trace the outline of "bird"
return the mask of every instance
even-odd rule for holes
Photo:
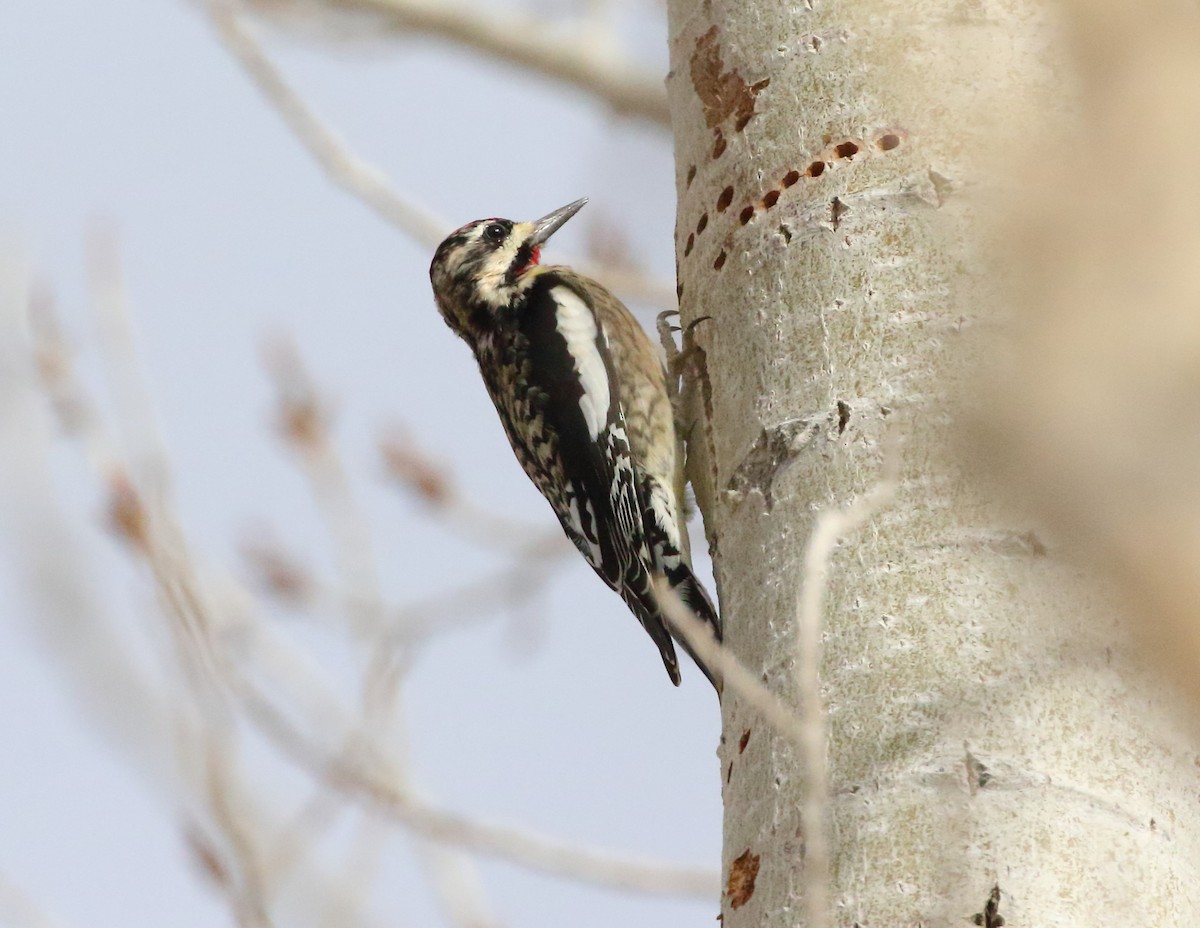
[[[518,463],[551,506],[568,538],[608,587],[617,592],[656,645],[671,682],[678,686],[682,679],[673,639],[687,651],[721,697],[722,679],[672,626],[655,587],[664,581],[720,642],[722,622],[705,588],[692,571],[688,542],[682,458],[664,366],[646,333],[622,302],[596,281],[567,267],[539,263],[546,241],[587,203],[586,196],[533,221],[519,222],[501,218],[478,219],[459,228],[439,243],[431,263],[430,276],[436,304],[448,327],[469,345]]]

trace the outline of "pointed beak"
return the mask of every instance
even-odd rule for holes
[[[584,197],[558,209],[535,221],[533,233],[529,241],[535,246],[541,246],[564,224],[572,217],[588,202],[588,198]]]

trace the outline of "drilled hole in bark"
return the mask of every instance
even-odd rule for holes
[[[741,212],[739,216],[739,220],[742,225],[746,225],[753,217],[755,210],[753,206],[746,206]]]
[[[708,223],[708,214],[704,212],[697,223],[696,234],[698,235],[704,231]]]
[[[723,212],[731,204],[735,189],[731,186],[727,186],[720,194],[716,203],[716,208],[718,212]]]
[[[714,270],[720,270],[724,265],[727,257],[726,252],[722,250],[718,255],[714,262],[713,266]]]
[[[718,129],[711,157],[715,160],[720,157],[724,152],[726,148],[726,141],[723,135]]]
[[[850,159],[859,152],[859,147],[855,142],[848,141],[840,144],[835,147],[835,153],[840,158]]]
[[[784,238],[786,244],[790,244],[792,237],[792,231],[785,225],[779,225],[779,234]]]
[[[900,139],[898,135],[892,133],[888,133],[880,137],[876,142],[877,147],[883,151],[888,151],[897,147],[900,143]]]
[[[780,190],[772,190],[765,194],[762,201],[764,209],[770,209],[776,204],[780,195]]]
[[[826,166],[825,162],[819,160],[811,163],[806,170],[807,175],[814,178],[820,176],[824,173]]]
[[[685,247],[684,252],[685,257],[689,256],[693,250],[695,238],[694,234],[689,234]]]
[[[800,178],[800,173],[795,170],[790,170],[784,177],[781,182],[781,186],[785,189],[790,187],[796,184]]]
[[[683,292],[684,288],[682,283],[677,283],[676,290],[677,300],[681,299]]]
[[[696,175],[697,169],[695,165],[691,165],[688,170],[686,176],[686,186],[690,187]]]

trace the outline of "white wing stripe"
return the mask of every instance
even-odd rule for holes
[[[591,438],[595,440],[605,428],[610,402],[610,392],[606,367],[597,345],[597,324],[591,309],[569,288],[558,286],[549,291],[556,304],[556,327],[566,342],[582,387],[583,393],[579,402]]]

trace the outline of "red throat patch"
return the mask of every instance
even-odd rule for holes
[[[540,246],[533,248],[526,262],[515,272],[518,277],[524,274],[539,263],[540,257]]]

